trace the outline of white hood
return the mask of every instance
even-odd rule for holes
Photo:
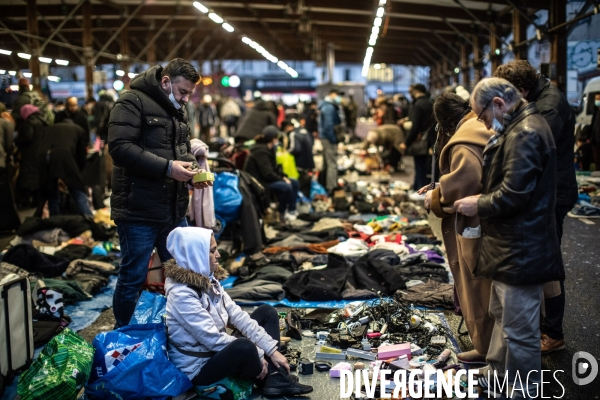
[[[176,262],[180,267],[184,268],[208,278],[212,275],[210,268],[210,254],[211,238],[213,234],[212,230],[196,227],[177,227],[168,235],[167,242],[167,248],[169,252],[174,258]]]

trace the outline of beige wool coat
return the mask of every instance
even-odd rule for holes
[[[454,202],[468,196],[480,194],[482,189],[483,151],[489,139],[495,133],[486,129],[485,125],[477,120],[475,115],[472,111],[461,121],[457,130],[441,151],[439,163],[441,175],[439,187],[432,192],[431,209],[437,217],[442,218],[442,231],[449,264],[454,277],[456,290],[465,322],[472,342],[476,350],[482,354],[487,354],[494,323],[488,314],[491,285],[491,280],[484,278],[476,278],[473,272],[477,261],[480,238],[465,238],[461,235],[466,227],[474,228],[480,225],[478,216],[470,217],[452,212]]]

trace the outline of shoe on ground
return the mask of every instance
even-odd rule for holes
[[[296,211],[292,211],[294,212],[286,212],[284,215],[284,220],[287,221],[294,221],[297,219],[297,215]]]
[[[265,397],[276,397],[300,395],[308,394],[313,391],[312,386],[300,384],[291,376],[288,373],[284,368],[280,367],[276,373],[267,375],[262,392]]]
[[[457,356],[458,361],[464,364],[486,364],[486,356],[480,353],[476,350],[471,350],[466,352],[458,353]]]
[[[552,352],[563,350],[565,349],[565,340],[563,339],[556,340],[552,338],[545,334],[542,334],[541,341],[541,352],[543,355],[548,354]]]

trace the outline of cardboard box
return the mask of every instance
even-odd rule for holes
[[[411,357],[411,348],[410,343],[404,343],[400,344],[386,346],[380,346],[378,349],[378,359],[383,360],[397,358],[405,354],[410,361]]]

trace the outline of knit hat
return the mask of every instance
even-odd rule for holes
[[[31,104],[27,104],[22,106],[20,111],[21,117],[23,120],[27,120],[29,116],[30,116],[35,113],[39,113],[39,108]]]
[[[29,86],[29,82],[27,78],[23,77],[21,78],[20,78],[18,82],[18,86]]]
[[[279,129],[276,126],[272,125],[268,125],[270,126],[266,126],[263,130],[262,133],[266,141],[270,142],[271,141],[278,137],[280,133]]]

